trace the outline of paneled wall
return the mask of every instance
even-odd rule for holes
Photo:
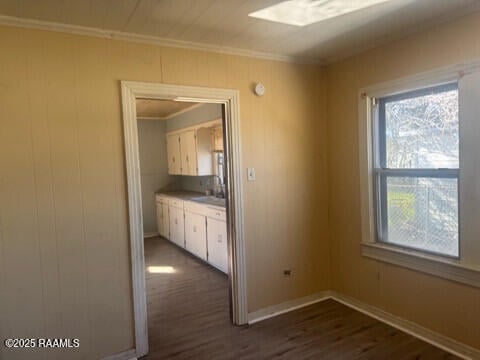
[[[97,358],[132,348],[134,343],[131,292],[126,185],[119,80],[129,80],[239,89],[240,93],[243,168],[256,167],[257,181],[247,183],[244,174],[248,296],[249,312],[331,288],[473,346],[480,344],[480,293],[478,289],[364,258],[360,254],[360,225],[357,108],[358,89],[364,86],[480,57],[480,15],[474,14],[329,66],[326,71],[312,65],[298,65],[181,49],[169,48],[19,28],[0,27],[0,337],[79,337],[81,348],[50,353],[8,352],[0,346],[0,358],[17,359],[86,359]],[[250,89],[257,80],[266,85],[266,95],[255,97]],[[286,268],[292,269],[292,277],[284,278],[281,271]]]
[[[166,121],[167,125],[166,126],[167,131],[172,131],[184,128],[198,124],[204,122],[220,119],[222,118],[222,107],[220,104],[210,103],[206,103],[194,108],[190,110],[177,115],[167,120]]]
[[[134,344],[129,251],[127,201],[120,91],[120,80],[130,80],[238,89],[240,93],[243,168],[256,167],[256,182],[246,182],[244,173],[245,234],[247,257],[248,307],[251,311],[330,288],[330,271],[327,223],[327,135],[324,73],[315,65],[299,65],[204,52],[155,46],[13,27],[0,27],[0,337],[79,337],[82,345],[78,351],[63,351],[42,355],[24,352],[8,352],[0,346],[0,358],[17,359],[93,359],[132,348]],[[255,97],[250,88],[258,80],[266,85],[266,95]],[[286,268],[292,269],[292,276],[286,279],[281,271]]]
[[[144,234],[153,233],[157,232],[155,192],[175,183],[175,177],[168,175],[168,168],[166,148],[166,120],[137,120],[141,179],[142,195],[142,209]]]
[[[332,260],[333,288],[338,291],[475,347],[480,348],[480,289],[471,287],[362,257],[360,251],[361,232],[358,142],[358,92],[362,87],[446,66],[458,64],[480,58],[480,14],[476,13],[449,24],[442,25],[383,47],[372,50],[328,67],[328,126],[330,195],[329,208]]]

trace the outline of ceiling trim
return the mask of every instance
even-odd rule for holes
[[[0,25],[20,27],[59,32],[116,40],[157,45],[158,46],[170,47],[212,52],[231,55],[292,63],[309,64],[321,64],[320,59],[293,56],[289,56],[272,53],[241,49],[201,43],[170,39],[153,36],[97,28],[46,21],[33,19],[29,19],[3,15],[0,15]]]
[[[139,120],[158,121],[156,120],[166,120],[165,117],[157,116],[150,117],[148,116],[137,116],[136,119]]]

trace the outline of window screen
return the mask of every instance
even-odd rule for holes
[[[379,241],[401,246],[454,257],[459,256],[458,209],[459,137],[458,88],[456,83],[407,92],[377,99],[374,107],[376,114],[376,143],[375,176],[377,204],[377,229]]]

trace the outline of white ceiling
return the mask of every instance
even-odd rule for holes
[[[136,99],[136,109],[137,117],[149,119],[167,119],[179,114],[190,110],[194,107],[202,104],[197,103],[187,102],[174,101],[170,100],[148,99]]]
[[[394,0],[349,14],[304,27],[298,27],[271,22],[248,17],[248,13],[258,10],[279,2],[279,0],[0,0],[0,14],[5,16],[40,20],[157,37],[184,46],[205,46],[211,50],[232,52],[236,50],[263,53],[305,61],[328,62],[351,55],[368,48],[380,45],[422,29],[480,10],[480,0]],[[11,23],[4,16],[0,23]]]

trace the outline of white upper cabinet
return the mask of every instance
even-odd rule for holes
[[[182,175],[197,175],[197,166],[196,131],[194,130],[189,130],[180,133],[180,145],[182,160]]]
[[[168,167],[168,174],[173,175],[182,175],[182,164],[180,144],[180,134],[167,134],[167,145]]]
[[[213,175],[211,129],[199,127],[194,129],[182,130],[167,134],[168,173],[171,175],[177,175],[198,176]]]

